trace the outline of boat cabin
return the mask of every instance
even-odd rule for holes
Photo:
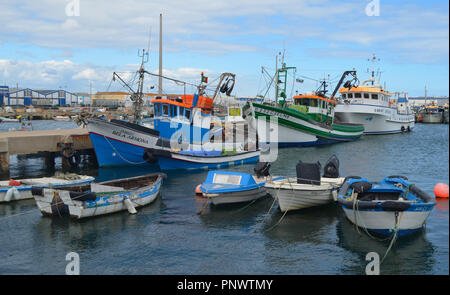
[[[341,95],[341,101],[347,104],[365,104],[385,106],[390,106],[390,100],[391,94],[385,90],[377,82],[373,85],[367,85],[367,83],[375,81],[371,79],[363,82],[361,86],[356,87],[352,87],[351,89],[346,88],[342,88],[338,91]]]
[[[324,122],[333,118],[333,102],[329,99],[324,97],[311,94],[307,94],[303,95],[298,95],[293,97],[294,104],[289,107],[306,114],[312,117],[320,122]]]
[[[210,140],[204,138],[205,134],[210,130],[211,124],[213,99],[207,97],[195,95],[182,95],[174,99],[155,98],[152,102],[154,109],[154,126],[155,130],[159,131],[161,137],[174,140],[178,142],[182,141],[192,143],[199,143]]]

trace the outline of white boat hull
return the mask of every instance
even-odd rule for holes
[[[270,194],[277,199],[279,207],[282,212],[307,208],[327,204],[333,201],[337,195],[337,189],[342,185],[344,178],[321,178],[321,185],[298,184],[295,177],[266,183],[265,186]]]
[[[407,114],[401,114],[396,111],[398,109],[382,106],[358,104],[356,105],[339,103],[335,109],[336,118],[340,121],[345,123],[360,124],[364,125],[364,134],[381,134],[398,133],[414,129],[415,118],[413,113]]]
[[[229,204],[246,202],[250,202],[258,199],[267,195],[267,191],[264,187],[260,187],[255,189],[251,190],[235,192],[231,192],[216,194],[204,194],[204,197],[210,198],[211,202],[215,205]]]
[[[395,221],[395,212],[379,211],[369,210],[371,211],[355,210],[343,207],[344,212],[346,216],[352,223],[357,225],[357,226],[371,230],[378,230],[380,231],[388,229],[394,229],[396,224]],[[408,211],[400,212],[398,218],[400,218],[400,214],[403,214],[400,221],[399,230],[416,230],[422,228],[431,212],[431,210],[427,211]]]
[[[79,219],[113,213],[121,211],[129,210],[125,200],[130,200],[135,208],[141,207],[149,204],[155,201],[159,194],[162,183],[162,179],[159,179],[154,185],[136,190],[128,198],[124,198],[119,194],[112,196],[108,198],[108,203],[104,203],[100,205],[97,204],[89,206],[87,202],[79,201],[72,199],[69,191],[46,189],[44,189],[42,196],[37,195],[33,196],[39,209],[43,215],[54,216],[55,214],[55,210],[52,205],[55,201],[55,196],[57,201],[61,202],[67,206],[71,218]]]
[[[47,177],[32,179],[25,179],[17,180],[23,183],[23,185],[15,186],[9,186],[9,181],[0,181],[0,203],[5,202],[15,201],[29,199],[33,199],[32,191],[31,191],[33,187],[47,187],[51,186],[56,188],[73,187],[87,185],[95,180],[95,177],[86,176],[80,176],[80,179],[76,180],[67,180],[51,177]]]

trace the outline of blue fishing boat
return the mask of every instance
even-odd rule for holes
[[[96,119],[89,119],[87,127],[97,158],[100,167],[113,166],[124,166],[147,165],[158,162],[162,169],[187,169],[214,168],[253,162],[258,160],[259,152],[256,147],[249,147],[248,139],[223,143],[223,139],[227,139],[223,125],[228,124],[213,116],[213,105],[214,99],[219,92],[229,95],[233,88],[235,75],[230,73],[223,73],[212,98],[204,96],[205,80],[202,74],[202,83],[198,86],[199,92],[193,95],[181,95],[174,97],[158,97],[151,101],[154,109],[153,127],[144,126],[141,119],[142,89],[144,74],[154,75],[144,69],[144,58],[138,73],[140,78],[138,83],[139,87],[136,92],[115,73],[112,75],[132,91],[131,96],[135,106],[134,122],[127,122],[119,120],[108,121]],[[239,129],[244,134],[248,134],[248,128],[230,126],[237,134]],[[149,157],[149,151],[159,150],[163,152],[160,156],[154,153]],[[174,79],[163,77],[178,83],[187,83]],[[196,151],[206,151],[203,155]],[[235,151],[231,156],[230,151]]]
[[[393,236],[396,232],[398,237],[406,236],[422,228],[436,203],[435,198],[426,193],[402,176],[392,176],[384,178],[381,182],[370,182],[364,178],[349,176],[339,191],[337,201],[342,207],[346,216],[352,223],[373,233],[383,236]]]
[[[201,184],[200,189],[204,196],[210,199],[214,205],[229,204],[235,203],[248,202],[256,200],[267,195],[267,192],[264,186],[266,182],[270,179],[270,175],[253,175],[246,173],[227,171],[209,171],[205,181]]]

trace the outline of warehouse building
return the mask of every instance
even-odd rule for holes
[[[71,106],[78,105],[78,97],[76,94],[69,92],[65,90],[36,90],[28,88],[10,88],[7,86],[0,86],[0,104],[8,106]]]

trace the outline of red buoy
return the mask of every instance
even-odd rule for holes
[[[434,188],[434,193],[437,198],[449,198],[449,187],[447,184],[443,183],[438,183]]]
[[[198,196],[203,196],[203,193],[200,188],[201,186],[201,184],[200,184],[196,186],[195,190],[195,194]]]

